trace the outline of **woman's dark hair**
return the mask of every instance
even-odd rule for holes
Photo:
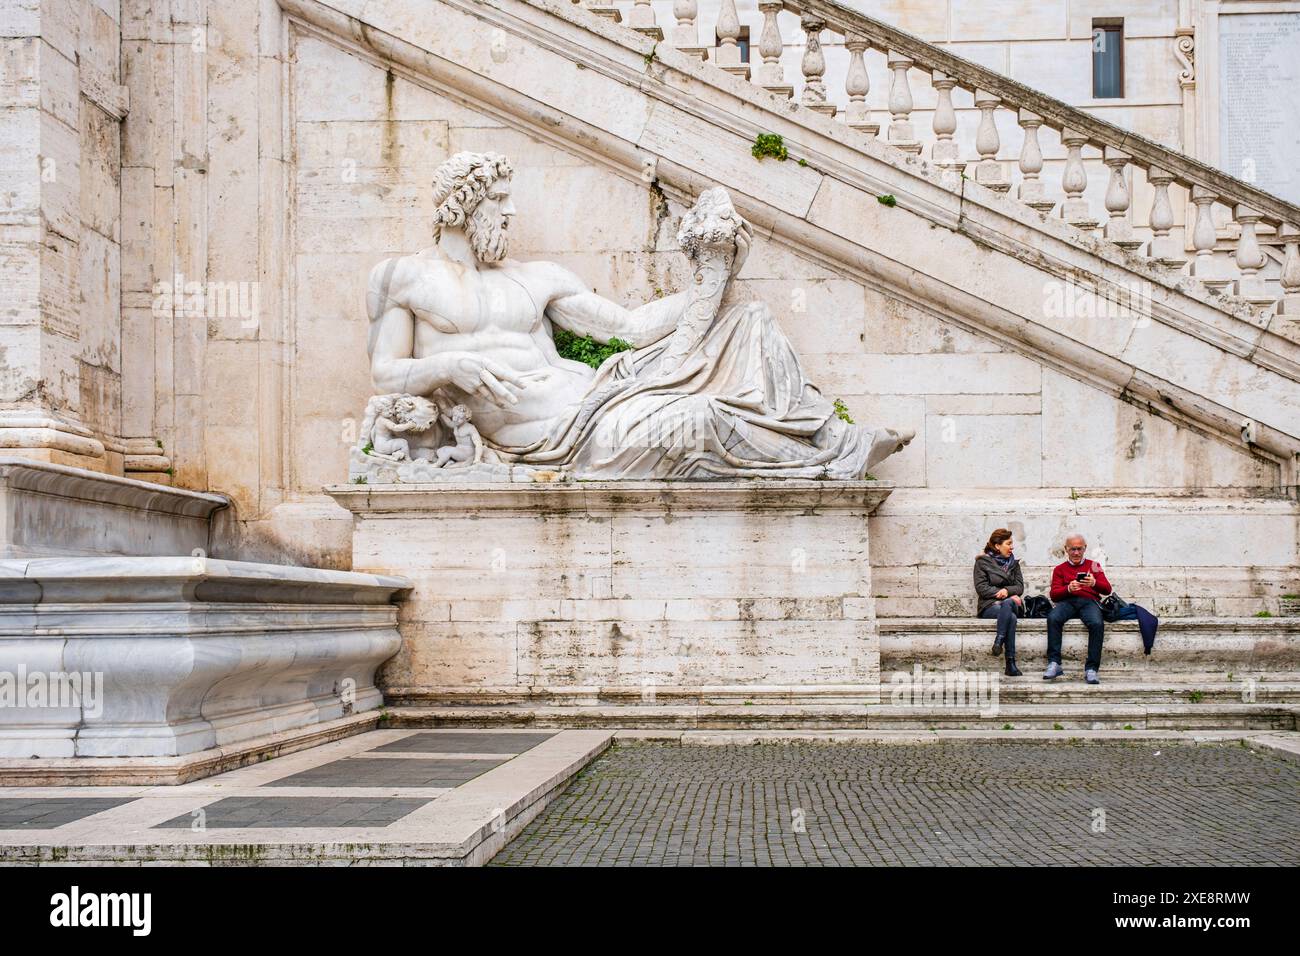
[[[1013,537],[1011,530],[1000,528],[992,532],[984,549],[986,553],[995,551],[996,546]]]

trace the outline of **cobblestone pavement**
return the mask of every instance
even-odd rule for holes
[[[584,770],[558,799],[493,859],[493,865],[1300,865],[1300,764],[1234,744],[1213,746],[1064,743],[961,742],[912,745],[772,744],[750,746],[638,744],[615,746]]]

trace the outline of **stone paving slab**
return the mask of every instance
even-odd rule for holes
[[[347,758],[312,768],[266,784],[274,787],[285,786],[346,787],[363,782],[369,786],[402,787],[453,787],[470,780],[509,760],[507,755],[494,760],[441,758],[429,759],[415,759],[405,756],[397,758],[372,756],[364,758]]]
[[[1251,738],[1180,747],[1183,735],[1136,741],[1098,735],[1090,740],[951,740],[834,743],[795,741],[730,743],[716,733],[711,744],[694,743],[688,733],[671,742],[620,742],[582,772],[564,793],[493,860],[493,865],[1130,865],[1300,865],[1300,764]]]
[[[387,826],[424,805],[428,801],[421,799],[346,797],[227,797],[199,809],[156,825],[157,828],[193,828],[200,812],[204,826],[224,828],[252,827],[257,828],[307,827],[333,826],[354,827]]]
[[[3,792],[9,808],[0,803],[0,821],[14,824],[0,830],[0,864],[82,863],[127,865],[159,862],[208,864],[475,865],[487,861],[613,739],[610,731],[571,731],[531,734],[509,742],[515,753],[479,754],[455,751],[466,745],[464,730],[447,731],[449,754],[433,750],[442,731],[422,731],[418,749],[381,756],[374,752],[417,733],[411,730],[377,730],[179,786],[52,787],[10,788]],[[485,735],[474,746],[492,746]]]
[[[518,754],[554,736],[554,731],[487,732],[448,731],[440,733],[416,733],[376,748],[372,753],[419,752],[482,754]]]
[[[0,831],[24,829],[46,829],[55,828],[113,808],[129,801],[123,798],[93,797],[57,797],[45,799],[20,797],[16,798],[0,798]]]

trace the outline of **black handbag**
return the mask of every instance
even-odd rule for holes
[[[1116,593],[1112,592],[1103,599],[1100,604],[1103,620],[1107,622],[1114,622],[1121,619],[1122,611],[1129,605]]]
[[[1043,618],[1047,617],[1052,607],[1051,601],[1047,597],[1040,595],[1026,597],[1023,602],[1024,608],[1024,617],[1031,618]]]

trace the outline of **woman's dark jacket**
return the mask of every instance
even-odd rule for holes
[[[1013,558],[1012,563],[1005,569],[1001,568],[991,554],[983,553],[976,558],[974,566],[974,586],[978,599],[977,616],[997,600],[996,593],[1004,587],[1009,595],[1024,595],[1024,581],[1019,561]]]

